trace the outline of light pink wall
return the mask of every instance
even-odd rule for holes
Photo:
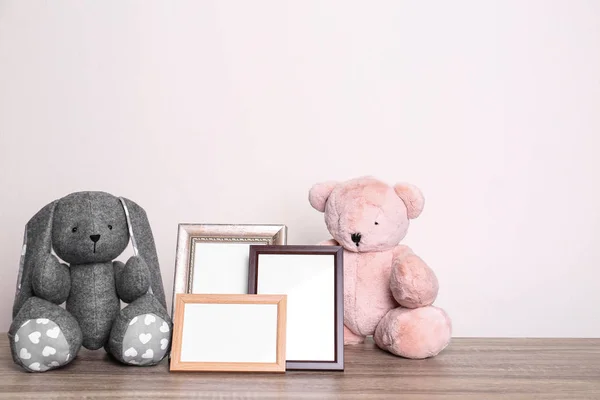
[[[0,1],[0,318],[0,332],[8,329],[24,224],[43,205],[74,190],[103,190],[135,199],[147,209],[154,227],[167,293],[170,297],[178,222],[288,223],[290,243],[315,243],[327,237],[322,216],[309,206],[306,193],[313,182],[372,174],[389,181],[407,180],[420,186],[428,199],[423,215],[414,222],[406,241],[437,271],[442,286],[438,303],[454,318],[456,336],[600,336],[600,258],[600,4],[592,1],[255,1],[46,1]]]

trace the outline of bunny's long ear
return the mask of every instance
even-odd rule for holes
[[[154,295],[166,309],[167,308],[166,301],[160,269],[154,239],[145,210],[134,202],[125,198],[121,198],[128,221],[132,243],[134,250],[134,254],[142,258],[146,263],[150,271],[151,279],[151,290]]]
[[[36,263],[43,262],[50,253],[52,246],[52,226],[55,208],[58,200],[47,205],[39,211],[30,219],[25,228],[24,241],[22,249],[15,299],[13,305],[13,319],[17,315],[22,306],[29,298],[33,296],[32,279],[32,272]]]

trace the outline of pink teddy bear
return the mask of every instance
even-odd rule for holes
[[[326,182],[314,185],[309,192],[309,201],[316,210],[324,213],[326,225],[334,240],[323,243],[329,245],[340,245],[344,247],[344,344],[361,344],[366,337],[372,335],[377,346],[392,353],[406,358],[419,359],[435,356],[449,344],[451,333],[451,322],[445,311],[432,305],[438,294],[438,281],[432,269],[406,246],[398,243],[406,236],[410,220],[419,216],[424,206],[424,197],[418,188],[409,184],[397,184],[393,187],[371,177],[362,177],[342,183]]]

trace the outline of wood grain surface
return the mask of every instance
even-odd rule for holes
[[[82,350],[77,358],[65,368],[40,374],[22,372],[12,361],[5,333],[0,338],[0,398],[36,399],[49,398],[143,398],[286,399],[489,399],[600,399],[600,339],[454,339],[450,346],[436,358],[424,360],[405,360],[379,350],[370,342],[360,345],[346,347],[346,370],[342,372],[322,372],[294,371],[281,374],[239,373],[169,372],[167,360],[155,367],[132,367],[122,365],[110,359],[102,350],[94,351]]]

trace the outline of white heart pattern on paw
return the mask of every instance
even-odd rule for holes
[[[142,356],[142,358],[147,359],[151,359],[154,355],[154,353],[152,349],[147,349],[145,353]]]
[[[53,328],[46,331],[46,335],[49,337],[56,339],[58,336],[60,332],[60,328],[57,326]]]
[[[41,337],[41,333],[37,331],[35,331],[28,335],[29,338],[32,343],[37,344],[39,343],[39,338]]]
[[[40,371],[40,363],[38,362],[34,362],[36,363],[33,363],[29,365],[29,369],[36,371]]]
[[[46,318],[39,318],[31,320],[35,322],[22,326],[15,334],[15,341],[13,345],[17,354],[17,358],[22,367],[29,371],[43,372],[66,364],[65,357],[70,351],[69,344],[62,331],[52,319]],[[16,343],[16,339],[17,333],[19,338],[18,343]]]
[[[21,359],[27,360],[31,358],[32,354],[28,352],[26,348],[22,348],[20,351],[19,355]]]
[[[168,325],[164,320],[160,328],[160,332],[166,333],[169,332],[169,327]]]
[[[122,356],[125,364],[142,365],[149,365],[157,363],[164,358],[171,343],[171,326],[162,318],[154,313],[137,315],[137,323],[133,324],[129,323],[122,340]]]
[[[132,347],[131,347],[124,352],[124,356],[129,357],[134,357],[138,355],[138,352]]]
[[[47,356],[52,355],[56,354],[56,349],[52,347],[48,346],[45,346],[42,352],[42,353],[44,357],[49,357]]]
[[[138,317],[137,316],[133,318],[129,323],[130,326],[134,324],[138,321]]]
[[[139,335],[139,340],[144,344],[148,343],[152,337],[153,336],[149,333],[147,333],[145,334],[143,333]]]

